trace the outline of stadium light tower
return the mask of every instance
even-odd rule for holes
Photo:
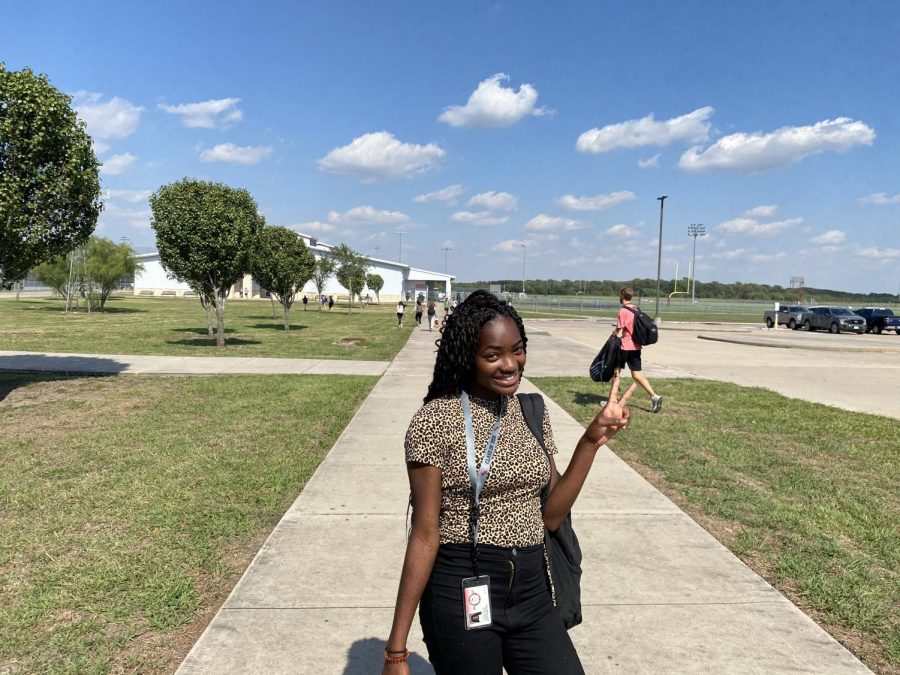
[[[659,323],[660,313],[659,307],[660,303],[660,286],[661,264],[662,237],[663,229],[663,222],[664,200],[669,197],[666,195],[662,195],[656,198],[660,201],[660,221],[659,230],[658,253],[657,279],[656,298],[656,305],[654,321]]]
[[[688,235],[693,237],[693,252],[691,272],[691,294],[692,304],[696,303],[695,296],[696,272],[696,242],[698,237],[705,236],[705,226],[702,224],[690,224],[688,230]]]
[[[452,247],[444,247],[440,249],[444,252],[445,256],[444,273],[445,275],[447,272],[447,260],[448,252],[454,249],[450,248]]]
[[[398,253],[398,262],[402,262],[402,236],[407,233],[404,231],[394,231],[399,236]]]
[[[523,250],[523,256],[522,279],[522,293],[525,294],[525,269],[526,249],[527,247],[525,243],[520,243]]]

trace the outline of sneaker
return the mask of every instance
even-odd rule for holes
[[[662,398],[660,395],[656,395],[651,398],[651,412],[656,413],[660,411],[662,406]]]

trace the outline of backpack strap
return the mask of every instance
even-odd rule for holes
[[[539,443],[544,452],[551,467],[553,466],[548,449],[545,444],[543,429],[543,421],[545,410],[545,402],[540,394],[517,394],[527,424],[530,430]],[[542,491],[542,502],[545,501],[549,493],[549,482]]]

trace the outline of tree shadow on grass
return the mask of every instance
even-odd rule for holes
[[[283,322],[276,323],[274,321],[271,323],[249,325],[248,328],[252,328],[264,330],[275,329],[285,332]],[[296,324],[292,322],[290,325],[290,332],[307,329],[308,326],[300,324]]]
[[[207,328],[203,328],[175,328],[171,329],[170,328],[171,332],[182,333],[192,333],[205,336],[207,335]],[[231,333],[232,334],[237,332],[236,329],[226,327],[224,331],[226,335]]]
[[[125,371],[128,365],[108,358],[79,356],[51,356],[35,354],[13,355],[0,357],[0,401],[4,400],[14,389],[36,382],[64,379],[80,379],[84,377],[98,377],[116,375]]]
[[[578,405],[589,406],[602,406],[606,404],[608,400],[608,395],[602,395],[591,393],[587,393],[572,391],[570,390],[573,402]]]
[[[204,347],[216,347],[216,337],[211,338],[206,337],[201,338],[178,340],[173,340],[167,341],[167,344],[176,345],[182,345],[201,348]],[[258,345],[262,342],[255,340],[250,340],[232,337],[225,339],[225,346],[252,345]]]
[[[148,313],[148,310],[125,307],[111,307],[107,305],[103,310],[93,309],[90,313],[99,315],[122,314]],[[56,306],[43,305],[25,308],[28,311],[58,312],[62,314],[66,314],[64,302]],[[80,306],[77,310],[73,310],[68,313],[83,314],[88,314],[87,310]]]
[[[383,655],[386,639],[373,637],[355,641],[348,650],[346,665],[342,675],[370,675],[374,673],[380,673],[384,663]],[[433,674],[434,670],[426,658],[416,653],[411,652],[408,660],[408,664],[411,675],[424,675]]]

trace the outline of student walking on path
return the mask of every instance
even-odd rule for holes
[[[435,305],[433,301],[429,300],[427,307],[427,312],[426,312],[428,320],[429,332],[433,331],[434,324],[436,311]]]
[[[662,406],[662,397],[656,394],[651,384],[642,373],[641,346],[635,343],[633,338],[636,307],[632,304],[633,290],[629,287],[622,287],[620,291],[619,301],[621,306],[617,318],[617,324],[612,333],[618,335],[621,331],[622,346],[621,357],[624,364],[628,365],[632,377],[649,395],[651,402],[651,412],[658,413]],[[628,391],[634,391],[633,385]]]
[[[432,379],[423,405],[414,416],[407,431],[405,450],[412,505],[412,520],[389,640],[385,646],[383,675],[409,675],[407,640],[417,606],[429,658],[438,675],[500,675],[504,668],[509,675],[541,674],[568,675],[585,673],[552,598],[544,554],[545,528],[554,532],[569,513],[592,466],[597,450],[628,424],[629,411],[618,397],[617,378],[607,402],[581,436],[565,474],[558,476],[553,458],[557,451],[546,410],[543,419],[544,450],[530,430],[516,392],[525,366],[527,340],[522,320],[510,306],[485,291],[475,291],[445,321]],[[542,508],[541,493],[549,483],[549,494]]]
[[[423,311],[423,305],[421,299],[417,299],[415,307],[415,320],[417,326],[421,326],[422,317]]]
[[[398,302],[396,308],[396,312],[398,323],[398,328],[402,328],[402,323],[403,317],[405,310],[405,305],[402,300]]]

